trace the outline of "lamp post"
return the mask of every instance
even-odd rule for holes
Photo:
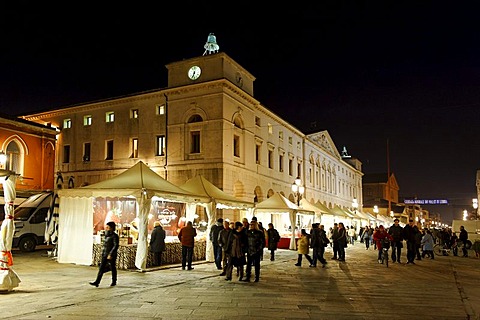
[[[304,186],[300,185],[302,184],[300,177],[297,177],[291,187],[292,192],[294,193],[297,200],[297,205],[300,206],[300,202],[301,198],[305,191],[305,190]]]
[[[468,211],[467,210],[463,210],[463,220],[466,221],[468,217]]]

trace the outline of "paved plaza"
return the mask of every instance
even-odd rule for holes
[[[0,319],[215,319],[376,319],[480,319],[480,260],[471,252],[468,258],[450,256],[416,261],[416,265],[390,264],[389,268],[377,262],[377,251],[367,250],[360,241],[346,250],[346,263],[329,259],[332,255],[330,247],[325,255],[328,260],[327,268],[309,268],[305,260],[301,267],[295,267],[297,253],[291,250],[278,250],[276,261],[269,261],[267,251],[261,266],[260,283],[250,282],[226,281],[212,263],[197,262],[192,271],[182,271],[179,265],[167,266],[163,269],[144,272],[119,270],[117,287],[110,287],[110,273],[106,274],[98,289],[87,284],[95,279],[98,267],[61,264],[48,257],[44,248],[32,253],[13,252],[15,269],[22,281],[19,286],[9,293],[0,293]]]

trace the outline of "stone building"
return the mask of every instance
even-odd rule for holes
[[[240,199],[257,202],[263,201],[275,192],[280,192],[292,201],[296,200],[290,186],[298,176],[305,188],[304,198],[313,203],[320,202],[331,208],[337,205],[343,208],[351,208],[353,198],[360,199],[360,211],[362,207],[362,174],[360,161],[354,166],[342,158],[328,132],[324,131],[306,135],[270,110],[254,97],[254,76],[225,53],[219,52],[187,59],[168,64],[168,86],[164,88],[27,115],[23,119],[58,127],[61,131],[57,141],[58,150],[55,170],[69,180],[69,188],[95,183],[116,175],[142,160],[153,170],[174,184],[181,185],[190,178],[200,174],[224,191]],[[240,212],[224,210],[222,216],[237,219]]]

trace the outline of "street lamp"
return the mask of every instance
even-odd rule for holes
[[[390,214],[391,218],[394,218],[394,212],[392,211],[390,211]]]
[[[379,209],[377,205],[374,205],[373,210],[373,212],[377,215],[379,213]]]
[[[302,195],[304,194],[305,190],[304,186],[300,185],[302,184],[300,177],[297,177],[291,187],[292,192],[294,193],[297,200],[297,205],[300,206],[300,200]]]
[[[474,209],[475,213],[475,217],[478,221],[478,200],[479,199],[475,198],[473,199],[472,200],[472,205]]]
[[[467,210],[463,210],[463,220],[466,221],[468,216],[468,211]]]

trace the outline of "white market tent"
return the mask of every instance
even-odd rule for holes
[[[287,215],[290,226],[292,231],[289,248],[293,250],[296,249],[295,238],[295,234],[296,218],[298,214],[310,215],[314,215],[316,213],[313,211],[304,209],[298,206],[290,201],[282,195],[277,192],[269,198],[257,204],[254,210],[254,215],[257,215],[257,213],[270,214],[272,215],[275,214]]]
[[[72,263],[91,266],[93,250],[93,200],[97,197],[135,197],[137,204],[137,216],[139,220],[138,239],[135,266],[140,269],[145,269],[148,255],[148,215],[153,197],[157,197],[162,201],[189,203],[207,203],[211,199],[201,196],[192,194],[162,178],[141,161],[115,177],[88,186],[72,189],[62,189],[57,191],[60,198],[59,206],[58,247],[57,258],[58,263]]]
[[[313,219],[312,219],[311,223],[318,222],[320,223],[322,218],[322,210],[318,207],[307,200],[303,198],[300,201],[300,207],[307,210],[314,211],[315,214]]]
[[[217,187],[203,176],[199,175],[190,179],[184,184],[179,187],[193,194],[209,198],[209,203],[200,204],[205,207],[208,219],[207,235],[209,234],[211,227],[217,220],[216,209],[233,209],[252,210],[254,207],[254,203],[238,199],[226,193]],[[212,241],[206,241],[206,261],[214,261]]]

